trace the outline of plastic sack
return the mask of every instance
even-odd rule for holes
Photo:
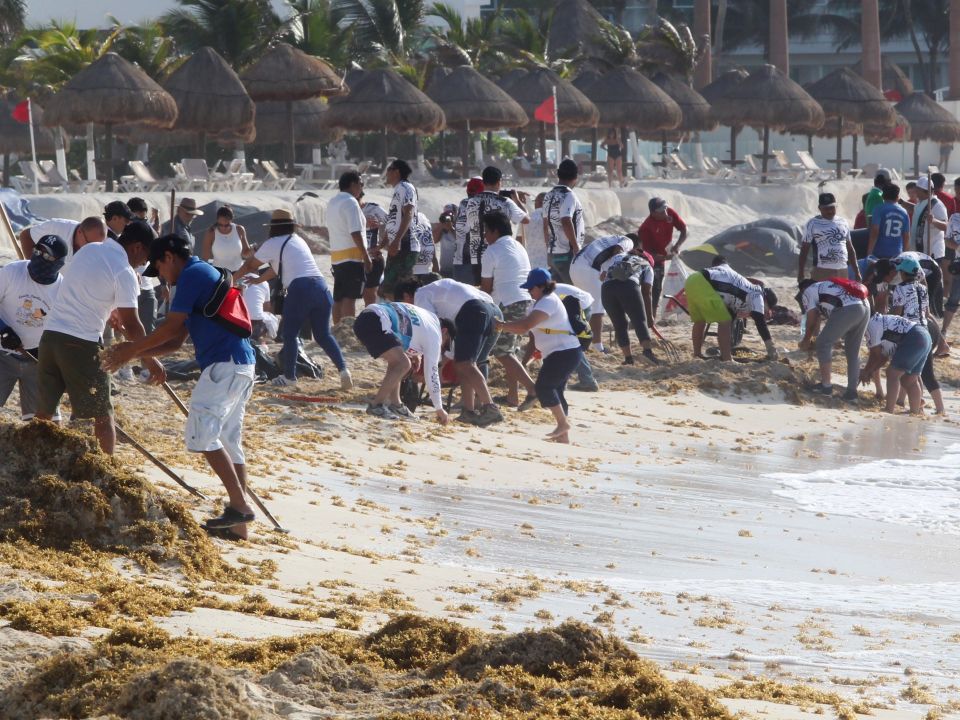
[[[667,264],[665,268],[661,294],[657,311],[658,322],[668,322],[686,319],[686,313],[673,301],[666,296],[678,297],[683,293],[686,281],[690,274],[690,270],[678,257],[674,257]]]

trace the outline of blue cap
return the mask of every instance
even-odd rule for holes
[[[916,260],[910,257],[900,259],[896,264],[896,268],[900,271],[912,275],[917,274],[920,270],[920,265]]]
[[[552,277],[550,271],[544,268],[533,268],[528,274],[526,282],[519,287],[528,290],[534,287],[544,285],[551,281]]]

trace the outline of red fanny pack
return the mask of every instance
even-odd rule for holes
[[[231,273],[218,267],[221,277],[211,297],[204,307],[202,312],[204,316],[233,334],[243,338],[250,338],[252,334],[252,322],[246,305],[241,292],[238,288],[233,287]]]
[[[849,294],[862,300],[868,299],[869,292],[866,286],[857,281],[844,278],[832,278],[831,281],[842,288]]]

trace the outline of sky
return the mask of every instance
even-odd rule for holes
[[[48,22],[53,19],[75,21],[80,28],[106,27],[112,24],[106,19],[109,14],[126,24],[132,24],[147,19],[155,18],[178,5],[174,0],[124,0],[120,3],[116,0],[27,0],[27,26]],[[282,0],[273,0],[274,5],[284,16]]]

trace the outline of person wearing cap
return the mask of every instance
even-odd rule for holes
[[[799,344],[800,350],[810,350],[815,346],[819,365],[820,381],[817,391],[830,397],[833,393],[832,380],[832,353],[834,345],[842,339],[847,363],[847,385],[843,400],[854,401],[858,398],[857,389],[860,379],[860,363],[859,354],[870,313],[866,299],[850,292],[850,287],[830,280],[820,281],[806,279],[801,282],[797,299],[806,318],[805,333]],[[822,319],[826,321],[818,335]]]
[[[52,235],[62,238],[67,243],[67,254],[65,260],[65,266],[71,262],[74,255],[80,248],[90,243],[102,242],[107,235],[107,229],[102,217],[92,216],[79,221],[64,219],[51,219],[26,228],[21,231],[18,237],[24,257],[28,258],[32,257],[33,249],[36,241],[45,236]]]
[[[889,298],[889,313],[903,317],[926,327],[931,338],[932,348],[921,371],[920,380],[934,401],[937,415],[943,415],[945,411],[940,385],[936,377],[934,366],[934,358],[941,340],[940,330],[930,311],[929,293],[920,264],[912,258],[903,258],[897,262],[896,267],[901,280],[894,285]]]
[[[128,225],[118,239],[107,238],[103,242],[87,244],[78,251],[61,284],[58,296],[46,319],[39,345],[38,383],[39,391],[36,419],[52,420],[64,392],[69,396],[74,419],[94,419],[94,431],[103,453],[113,454],[116,442],[111,395],[110,377],[100,362],[101,338],[106,321],[115,311],[119,329],[127,339],[138,340],[145,334],[138,315],[139,286],[134,268],[145,263],[155,234],[145,222],[137,221]],[[143,358],[143,367],[149,371],[152,382],[161,383],[166,379],[163,366],[153,358]]]
[[[471,177],[466,184],[466,197],[460,200],[455,217],[456,249],[454,259],[453,278],[461,282],[476,286],[480,286],[480,274],[479,253],[475,253],[473,244],[476,240],[470,234],[467,209],[470,199],[483,191],[483,181],[481,177]]]
[[[883,195],[883,190],[891,184],[891,176],[889,170],[883,168],[879,168],[874,177],[873,186],[867,194],[863,204],[863,208],[868,228],[872,223],[873,212],[884,202]]]
[[[869,235],[866,257],[860,261],[862,275],[864,271],[866,258],[892,258],[909,248],[910,234],[910,219],[908,213],[899,205],[900,187],[889,182],[881,191],[881,203],[875,206],[870,216]]]
[[[109,203],[105,206],[103,215],[108,229],[108,236],[115,240],[117,239],[127,225],[134,219],[134,215],[127,205],[124,201],[116,200]]]
[[[331,318],[333,299],[307,243],[296,232],[298,226],[290,210],[274,210],[267,225],[269,237],[244,263],[234,274],[234,280],[238,281],[264,264],[269,264],[271,269],[250,283],[267,282],[277,276],[286,292],[282,313],[283,321],[281,326],[283,341],[282,357],[284,373],[271,381],[278,386],[294,386],[297,380],[296,367],[300,344],[299,334],[305,323],[309,321],[315,341],[322,348],[339,372],[342,390],[349,390],[354,386],[339,344],[331,332]]]
[[[641,249],[653,256],[653,270],[654,274],[652,296],[652,311],[656,314],[662,289],[666,260],[676,256],[687,237],[687,226],[677,212],[669,206],[664,198],[654,197],[648,203],[649,215],[639,227],[638,232]],[[674,229],[679,233],[676,243],[672,244]]]
[[[424,285],[413,282],[398,285],[397,291],[403,302],[413,304],[436,315],[439,319],[451,321],[455,327],[456,341],[453,347],[454,366],[460,383],[462,412],[457,421],[482,427],[504,420],[503,416],[491,396],[486,380],[489,353],[498,338],[493,323],[502,317],[502,313],[488,294],[470,285],[451,279],[441,279]]]
[[[945,206],[936,196],[931,194],[929,179],[925,176],[918,178],[914,191],[917,201],[912,205],[911,234],[916,250],[931,256],[941,265],[942,271],[947,271],[945,258],[946,254],[945,233],[949,217]]]
[[[544,234],[547,240],[550,266],[557,281],[571,283],[569,270],[572,259],[579,251],[583,243],[585,232],[582,204],[573,189],[577,183],[579,175],[579,168],[576,162],[568,158],[561,161],[557,170],[558,183],[544,197]]]
[[[243,338],[206,316],[204,309],[217,289],[222,277],[219,269],[193,255],[189,241],[177,235],[168,234],[151,242],[145,276],[161,277],[176,290],[166,320],[150,335],[114,345],[104,353],[103,365],[107,370],[119,367],[136,357],[156,357],[174,353],[190,337],[201,374],[192,392],[185,432],[186,448],[191,452],[201,453],[224,485],[229,499],[221,516],[206,521],[207,530],[230,530],[234,538],[247,539],[246,525],[254,520],[254,512],[245,499],[246,473],[242,437],[245,407],[251,395],[254,382],[255,357],[249,339]]]
[[[0,370],[0,406],[4,405],[15,387],[19,384],[21,416],[23,420],[32,419],[36,412],[39,392],[37,374],[38,348],[46,319],[57,299],[62,278],[60,274],[67,254],[67,243],[62,239],[52,234],[39,239],[29,260],[11,262],[0,269]]]
[[[886,400],[886,412],[894,413],[899,396],[901,387],[906,391],[911,414],[922,414],[922,393],[919,381],[920,375],[932,347],[931,339],[926,327],[898,315],[875,313],[868,322],[865,334],[866,344],[870,351],[866,365],[860,372],[860,383],[865,384],[878,378],[880,369],[889,361],[890,365],[887,371]]]
[[[388,366],[378,391],[366,410],[367,414],[386,420],[418,420],[416,414],[403,404],[400,397],[400,387],[403,380],[422,363],[424,381],[434,408],[437,421],[443,425],[449,424],[449,417],[443,406],[439,366],[443,354],[455,337],[455,327],[451,321],[439,318],[429,311],[401,301],[371,305],[358,314],[353,326],[354,334],[373,358],[383,360]]]
[[[818,200],[820,214],[809,221],[805,228],[800,250],[798,266],[798,285],[805,279],[806,264],[812,245],[814,266],[810,277],[816,281],[829,279],[835,277],[847,277],[848,267],[852,270],[855,278],[860,282],[861,276],[856,254],[851,238],[849,227],[846,220],[837,216],[836,199],[832,193],[821,193]]]
[[[395,284],[410,278],[419,255],[420,248],[419,237],[416,231],[418,212],[418,196],[416,188],[408,181],[413,169],[405,160],[396,159],[386,169],[386,180],[394,189],[387,215],[388,215],[382,244],[387,253],[383,280],[380,286],[380,292],[383,297],[393,298]]]
[[[348,171],[341,175],[338,183],[339,191],[327,204],[326,221],[330,239],[331,266],[334,279],[332,320],[335,326],[344,317],[354,317],[356,313],[356,302],[363,297],[366,276],[374,267],[367,247],[366,228],[366,219],[358,202],[363,192],[363,181],[357,171]]]
[[[482,256],[486,249],[482,227],[482,220],[487,214],[498,212],[506,216],[512,225],[525,224],[531,222],[524,204],[526,195],[516,190],[502,191],[502,173],[497,167],[489,166],[483,169],[481,176],[483,190],[469,199],[466,208],[468,230],[470,241],[470,264],[479,268],[482,264]]]
[[[437,222],[432,225],[435,247],[439,249],[439,271],[442,277],[453,279],[454,271],[454,263],[457,247],[455,223],[457,210],[457,206],[453,204],[447,204],[440,215]]]
[[[361,207],[365,220],[367,247],[368,253],[371,259],[371,269],[365,274],[363,298],[365,306],[375,304],[378,300],[379,288],[383,279],[385,264],[385,260],[381,245],[381,236],[385,237],[386,225],[388,217],[386,211],[376,202],[364,200],[361,192]]]
[[[204,214],[198,207],[194,198],[184,197],[177,206],[174,217],[162,225],[161,233],[164,235],[173,234],[180,236],[189,242],[194,254],[199,254],[200,249],[191,230],[191,225],[195,218]]]
[[[500,212],[490,212],[483,216],[482,227],[487,248],[482,257],[481,290],[491,295],[500,308],[504,319],[508,321],[518,320],[526,317],[531,301],[530,295],[522,286],[530,270],[528,259],[523,247],[512,237],[512,226],[507,216]],[[502,366],[506,375],[507,385],[506,396],[497,399],[500,403],[523,410],[529,409],[536,400],[535,385],[518,357],[521,346],[521,338],[511,335],[500,334],[490,353]],[[525,386],[527,397],[521,402],[519,396],[519,385]]]
[[[555,292],[556,284],[549,270],[544,268],[535,268],[530,270],[521,287],[534,299],[527,316],[511,321],[496,321],[496,328],[499,332],[522,335],[532,332],[536,346],[542,355],[542,364],[535,385],[536,396],[542,407],[549,409],[553,415],[557,425],[547,436],[552,442],[569,443],[570,425],[568,421],[569,407],[564,395],[564,391],[568,380],[581,362],[583,355],[580,343],[571,326],[565,306]]]

